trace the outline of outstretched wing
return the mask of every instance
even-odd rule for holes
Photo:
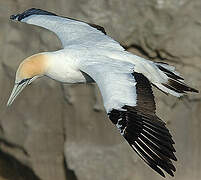
[[[85,66],[81,66],[81,70],[91,76],[96,82],[101,92],[106,110],[110,119],[118,128],[121,134],[127,141],[134,150],[149,166],[165,178],[165,176],[162,169],[172,176],[174,171],[177,171],[171,161],[172,160],[177,160],[174,154],[175,150],[173,146],[174,142],[171,135],[164,122],[155,115],[155,103],[150,83],[146,77],[139,73],[135,73],[131,67],[134,65],[121,62],[114,63],[114,62],[107,61],[104,63],[97,63],[85,64]]]
[[[119,43],[113,40],[113,39],[106,35],[104,28],[98,25],[88,23],[70,18],[62,17],[58,16],[55,14],[44,10],[32,8],[27,10],[20,14],[12,15],[10,18],[13,20],[15,20],[35,25],[40,26],[54,32],[59,38],[61,40],[63,47],[64,47],[76,44],[82,45],[87,47],[88,45],[92,46],[103,47],[107,47],[120,50],[120,49],[123,50],[123,46],[122,48]]]

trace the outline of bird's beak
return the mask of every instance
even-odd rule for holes
[[[7,106],[10,106],[13,102],[19,93],[28,85],[29,81],[29,80],[22,83],[17,83],[15,84],[11,94],[7,103]]]

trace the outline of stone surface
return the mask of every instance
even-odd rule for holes
[[[12,22],[8,19],[11,14],[20,12],[28,8],[35,7],[49,10],[61,15],[79,19],[104,26],[109,35],[116,39],[130,51],[141,56],[157,61],[163,61],[175,66],[185,78],[186,82],[201,91],[201,33],[200,29],[201,25],[201,0],[124,0],[67,0],[54,1],[22,0],[2,0],[0,8],[0,45],[1,49],[0,60],[0,85],[1,89],[0,100],[0,175],[2,179],[13,180],[23,179],[60,180],[114,180],[143,179],[147,178],[155,180],[162,178],[143,163],[131,149],[106,117],[102,104],[100,94],[97,87],[93,85],[81,85],[65,86],[47,78],[40,79],[24,90],[11,107],[7,108],[6,103],[13,85],[15,72],[20,62],[26,57],[39,52],[58,50],[61,44],[54,34],[41,28],[21,23]],[[198,180],[201,176],[201,165],[200,161],[201,153],[201,95],[192,95],[178,99],[171,96],[166,96],[155,90],[159,118],[166,121],[175,139],[178,159],[176,164],[177,170],[175,175],[176,179],[189,180]]]

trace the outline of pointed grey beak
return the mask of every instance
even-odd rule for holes
[[[28,79],[27,81],[26,81],[22,83],[17,83],[15,84],[10,96],[8,102],[7,101],[7,106],[10,106],[13,102],[15,99],[24,88],[28,85],[29,81]]]

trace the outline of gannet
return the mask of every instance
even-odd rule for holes
[[[32,8],[27,10],[20,14],[12,15],[10,19],[42,27],[54,32],[61,41],[63,48],[54,52],[43,52],[27,58],[20,64],[16,73],[15,84],[9,99],[7,105],[11,105],[19,93],[29,84],[40,77],[46,76],[63,83],[88,83],[95,82],[98,86],[102,95],[104,106],[109,118],[117,127],[121,134],[136,153],[154,170],[165,178],[164,170],[173,177],[176,169],[172,162],[177,160],[174,154],[176,152],[173,146],[174,142],[170,133],[165,124],[156,114],[156,108],[151,85],[155,86],[164,93],[179,97],[189,92],[194,92],[198,93],[198,90],[190,87],[184,83],[184,79],[176,72],[174,67],[164,63],[150,61],[126,51],[119,43],[107,35],[103,27],[70,18],[62,17],[50,12],[44,10]]]

